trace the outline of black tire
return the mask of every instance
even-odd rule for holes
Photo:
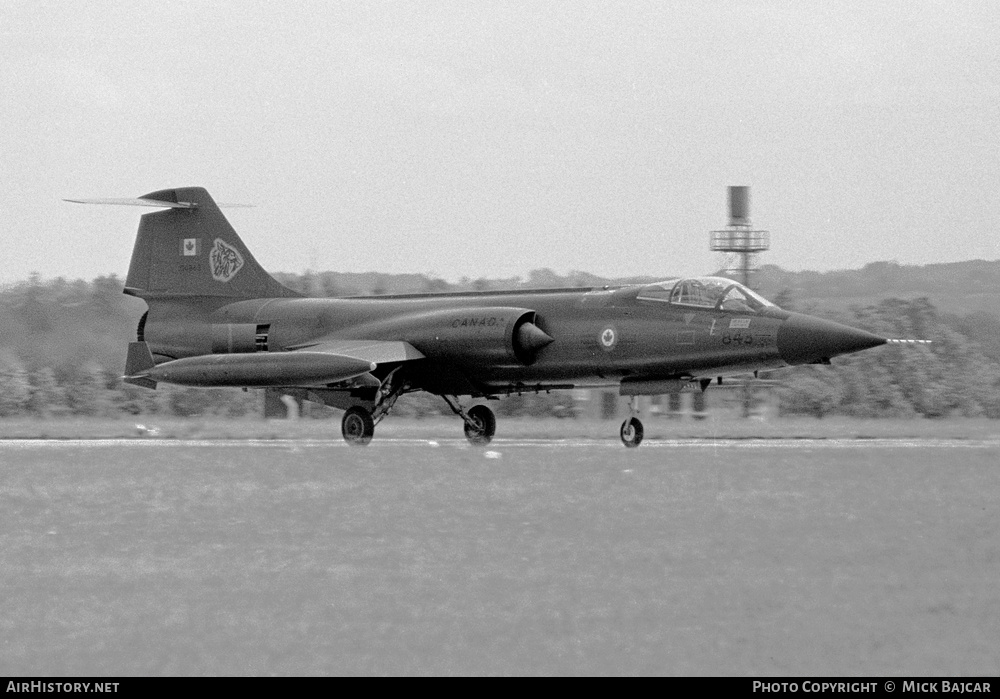
[[[644,429],[642,423],[638,418],[632,417],[623,422],[621,426],[620,433],[621,440],[626,448],[637,448],[641,443],[644,436]]]
[[[467,422],[464,426],[465,437],[474,445],[482,445],[489,444],[495,434],[496,422],[495,416],[493,412],[489,407],[482,405],[477,405],[470,408],[467,413],[468,417],[478,426],[474,428]]]
[[[370,412],[361,407],[356,406],[348,409],[342,419],[342,434],[345,441],[352,446],[364,446],[371,442],[374,431],[374,422]]]

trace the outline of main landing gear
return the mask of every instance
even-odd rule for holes
[[[390,411],[398,398],[406,390],[406,382],[395,379],[397,368],[388,375],[376,393],[375,408],[370,411],[365,407],[358,405],[350,407],[345,413],[342,419],[342,434],[345,441],[352,446],[365,446],[371,442],[375,427]]]
[[[447,396],[442,396],[451,409],[463,419],[465,436],[471,444],[479,446],[489,444],[495,434],[496,422],[495,415],[489,407],[482,405],[474,405],[466,411],[461,406],[456,399],[452,399]]]
[[[464,426],[464,434],[471,444],[482,445],[488,444],[495,434],[496,422],[495,415],[491,409],[483,405],[476,405],[469,409],[467,416],[467,421]]]
[[[346,442],[353,446],[365,446],[371,442],[375,426],[388,412],[391,405],[385,406],[384,402],[378,404],[374,413],[361,406],[353,406],[346,411],[342,419],[342,435]],[[482,446],[490,443],[495,433],[496,419],[492,409],[483,405],[475,405],[467,410],[463,409],[456,399],[442,396],[452,410],[463,419],[465,436],[471,444]]]
[[[346,410],[342,419],[341,427],[344,440],[352,446],[364,446],[370,443],[373,437],[375,426],[389,413],[399,396],[405,392],[408,386],[407,382],[396,379],[396,370],[392,371],[382,383],[375,396],[374,408],[370,410],[364,405],[354,405]],[[456,396],[442,396],[453,412],[460,416],[464,423],[464,433],[469,442],[475,445],[486,445],[493,439],[496,427],[496,419],[492,410],[485,405],[476,405],[466,410],[460,405]]]
[[[363,407],[353,406],[346,411],[342,419],[342,434],[345,441],[354,446],[363,446],[369,444],[373,436],[375,423],[371,413]]]
[[[638,402],[637,397],[633,397],[630,403],[631,416],[622,423],[620,430],[620,438],[626,448],[635,448],[639,446],[643,439],[644,435],[644,430],[643,425],[637,416],[638,412]]]

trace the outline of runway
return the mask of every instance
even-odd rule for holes
[[[465,441],[389,433],[364,448],[351,447],[336,437],[320,439],[29,439],[0,441],[0,616],[5,622],[1,665],[11,674],[222,675],[422,674],[937,675],[995,675],[1000,535],[994,516],[1000,507],[1000,439],[846,439],[647,439],[639,449],[625,449],[615,437],[559,439],[498,438],[484,448]]]

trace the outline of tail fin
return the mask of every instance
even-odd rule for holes
[[[196,187],[155,191],[131,202],[141,201],[145,205],[157,206],[160,201],[167,210],[142,215],[126,282],[126,293],[144,298],[163,296],[208,296],[246,299],[302,296],[278,282],[259,265],[206,190]]]

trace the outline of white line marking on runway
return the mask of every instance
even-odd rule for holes
[[[930,438],[870,439],[700,439],[648,439],[641,445],[640,450],[667,448],[786,449],[805,449],[965,448],[980,449],[1000,448],[1000,439],[980,440]],[[231,448],[238,447],[273,448],[352,448],[341,439],[232,439],[70,439],[62,440],[26,439],[0,440],[0,452],[37,449],[55,450],[106,447],[155,448]],[[625,449],[617,440],[603,439],[501,439],[494,439],[489,446],[494,449],[511,448],[584,448]],[[407,447],[481,449],[470,445],[463,439],[381,438],[363,448],[369,450],[383,447]]]

